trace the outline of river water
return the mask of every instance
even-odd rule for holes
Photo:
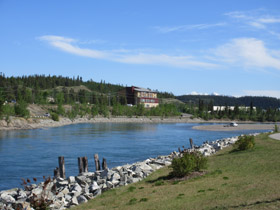
[[[101,123],[97,124],[77,124],[54,128],[28,130],[6,131],[0,131],[0,191],[16,187],[21,187],[21,178],[36,178],[41,181],[43,176],[52,176],[54,168],[58,166],[58,156],[64,156],[65,160],[66,176],[74,175],[78,175],[78,165],[77,157],[87,156],[89,160],[89,171],[95,171],[93,155],[98,152],[100,160],[105,157],[109,168],[117,166],[144,160],[150,157],[155,157],[159,155],[167,155],[182,146],[189,147],[189,138],[192,138],[195,144],[199,145],[208,140],[214,140],[227,137],[250,133],[260,132],[262,131],[240,131],[222,132],[193,130],[192,127],[199,124],[188,124],[184,123],[166,124],[116,123]]]

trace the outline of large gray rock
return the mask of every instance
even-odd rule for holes
[[[120,176],[118,173],[113,173],[113,175],[111,177],[110,181],[115,182],[115,181],[119,181],[121,177]]]
[[[78,176],[77,175],[76,180],[79,184],[80,185],[86,185],[86,184],[91,182],[91,180],[85,176],[81,175],[83,176]]]
[[[77,199],[79,204],[86,203],[87,201],[86,197],[82,195],[80,195],[80,197],[79,195]]]
[[[76,182],[71,190],[71,192],[76,192],[81,193],[82,191],[82,187],[77,183]]]
[[[36,196],[40,195],[43,191],[43,188],[42,187],[38,187],[32,190],[32,194],[35,194]]]
[[[89,190],[92,194],[93,193],[97,190],[100,189],[100,188],[97,183],[97,182],[94,181],[92,185],[90,185]]]
[[[73,196],[71,201],[71,205],[78,205],[79,204],[78,200],[76,196]]]
[[[107,181],[106,184],[108,189],[110,189],[114,187],[113,183],[109,181]]]
[[[11,203],[15,203],[16,202],[15,198],[10,195],[6,193],[2,193],[0,198],[0,202],[2,202],[6,204]]]
[[[97,196],[100,195],[101,195],[102,191],[100,188],[96,190],[95,191],[93,194],[95,198]]]
[[[26,192],[22,190],[19,190],[16,198],[17,200],[22,201],[26,200],[27,196]]]
[[[75,177],[73,176],[69,176],[68,179],[68,181],[70,184],[75,183]]]

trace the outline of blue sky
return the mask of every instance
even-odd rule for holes
[[[259,95],[280,97],[280,4],[278,0],[212,0],[180,1],[148,0],[134,1],[128,0],[94,1],[50,0],[46,1],[30,0],[17,1],[13,0],[0,0],[0,71],[9,76],[15,76],[39,74],[61,75],[71,77],[79,75],[85,80],[104,81],[116,84],[131,85],[171,92],[177,95],[193,93],[206,94],[216,93],[224,95],[242,96],[247,95]]]

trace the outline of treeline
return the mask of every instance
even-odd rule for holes
[[[186,103],[192,103],[198,105],[199,101],[199,100],[203,100],[205,103],[209,103],[212,101],[213,105],[216,106],[236,106],[234,105],[243,106],[248,106],[252,103],[257,107],[263,109],[267,109],[272,108],[270,109],[279,108],[280,106],[280,99],[275,98],[271,97],[263,97],[249,96],[239,97],[221,96],[205,95],[207,96],[201,95],[184,95],[180,96],[177,96],[176,98]]]
[[[280,121],[280,112],[279,108],[270,108],[266,109],[258,108],[254,108],[254,105],[252,101],[248,107],[249,108],[245,108],[244,106],[235,105],[233,110],[228,106],[226,105],[224,110],[219,109],[218,111],[214,111],[213,107],[214,105],[213,101],[208,102],[208,103],[202,100],[198,100],[198,104],[186,104],[183,109],[183,112],[187,113],[192,114],[194,118],[200,117],[201,118],[206,120],[217,119],[226,119],[246,121],[250,120],[253,121],[266,122],[264,121],[275,122]]]
[[[135,116],[159,116],[161,117],[178,116],[181,114],[178,110],[176,106],[171,104],[162,104],[157,107],[149,108],[151,109],[146,109],[143,105],[139,104],[136,106],[124,106],[119,103],[116,103],[111,106],[104,105],[100,104],[92,104],[94,105],[86,104],[76,104],[72,105],[71,109],[67,111],[60,105],[55,109],[50,110],[53,116],[64,116],[72,119],[78,116],[83,117],[83,116],[94,117],[98,115],[103,117],[120,116],[134,117]]]

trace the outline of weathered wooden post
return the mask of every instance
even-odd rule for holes
[[[102,166],[103,171],[104,170],[108,168],[107,165],[106,159],[104,158],[103,157]]]
[[[83,172],[88,172],[88,158],[87,157],[83,157],[82,159],[83,165]]]
[[[79,174],[83,172],[84,172],[83,163],[82,157],[78,157],[78,162]]]
[[[65,173],[65,165],[64,158],[65,157],[61,156],[59,158],[58,156],[59,168],[59,174],[61,178],[65,179],[66,178]]]
[[[60,176],[59,172],[59,168],[57,166],[54,170],[54,176],[55,178],[59,178]]]
[[[181,150],[179,146],[178,149],[179,153],[181,153]]]
[[[100,163],[99,159],[98,154],[95,154],[94,157],[96,169],[96,171],[99,171],[100,169]]]
[[[194,149],[193,141],[191,137],[189,140],[191,149]]]

